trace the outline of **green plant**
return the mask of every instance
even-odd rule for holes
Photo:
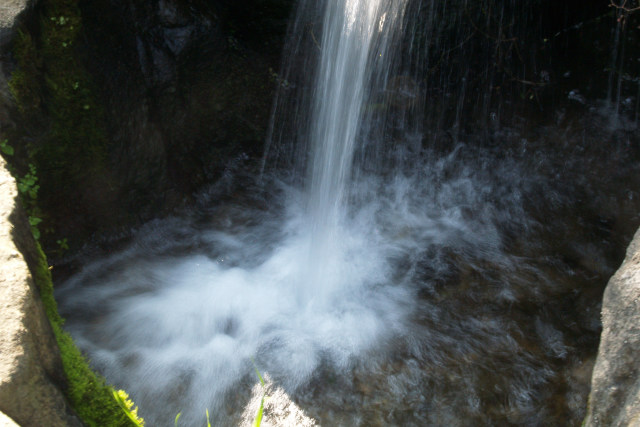
[[[127,393],[123,390],[113,390],[113,395],[115,399],[118,404],[122,409],[135,426],[144,427],[144,419],[140,418],[137,413],[138,407],[134,405],[133,401],[129,397]]]
[[[68,23],[68,19],[63,16],[58,16],[60,17],[50,17],[50,20],[60,26],[63,26]],[[73,29],[73,25],[71,28]]]
[[[266,391],[265,382],[256,365],[254,360],[252,359],[253,366],[256,373],[259,379],[261,385],[263,389],[263,397],[262,395],[260,406],[255,418],[254,427],[260,427],[263,415],[264,406],[264,402],[266,397]]]
[[[51,250],[51,253],[54,254],[59,257],[63,257],[64,255],[69,249],[68,239],[66,238],[60,238],[62,239],[57,239],[56,242],[57,248]],[[48,233],[53,233],[53,230],[49,229],[46,229],[45,232]]]
[[[261,422],[263,414],[264,405],[265,395],[263,395],[261,401],[260,407],[256,416],[254,423],[254,427],[260,427]]]
[[[41,234],[38,226],[42,221],[42,215],[37,203],[39,188],[38,179],[35,165],[29,163],[29,172],[22,177],[17,178],[17,188],[22,197],[22,201],[28,216],[28,220],[31,228],[32,233],[36,240],[39,240]]]
[[[12,146],[8,145],[8,141],[9,140],[5,139],[1,141],[0,142],[0,152],[4,153],[5,155],[12,156],[14,153],[14,149]]]
[[[63,238],[56,241],[59,247],[59,251],[62,252],[63,252],[69,249],[67,238]]]
[[[33,235],[36,240],[39,240],[41,236],[41,233],[38,227],[38,226],[42,221],[42,219],[38,217],[34,216],[29,216],[28,219],[31,229],[31,231]]]
[[[36,175],[36,168],[34,164],[29,164],[29,172],[22,177],[18,179],[17,185],[20,193],[26,197],[28,197],[29,202],[37,200],[38,191],[40,187],[37,183],[38,179]]]

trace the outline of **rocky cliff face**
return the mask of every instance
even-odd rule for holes
[[[603,330],[598,354],[592,377],[592,388],[589,400],[588,416],[584,425],[589,426],[640,426],[640,366],[637,361],[640,353],[640,229],[628,248],[626,257],[621,267],[610,280],[604,294],[602,313]]]
[[[15,181],[6,169],[4,161],[0,159],[0,365],[0,410],[22,426],[80,426],[80,422],[70,411],[60,389],[66,386],[66,379],[62,366],[59,349],[24,257],[17,246],[24,250],[35,246],[26,217],[19,205]]]
[[[35,244],[25,215],[19,204],[15,180],[7,170],[4,160],[0,159],[0,397],[0,425],[34,425],[71,426],[81,425],[79,421],[70,411],[60,389],[65,386],[65,379],[58,347],[24,257],[18,248],[33,248]],[[18,20],[31,5],[29,0],[8,0],[0,8],[0,51],[4,51],[13,38]],[[0,71],[0,118],[3,125],[8,124],[7,108],[10,104],[5,80]]]

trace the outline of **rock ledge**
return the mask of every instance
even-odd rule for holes
[[[18,244],[26,247],[34,245],[25,214],[18,205],[16,182],[6,169],[4,161],[0,157],[0,414],[0,425],[10,425],[7,416],[21,426],[72,426],[81,425],[70,410],[60,389],[66,383],[58,347],[51,327],[26,262],[16,245],[16,239],[32,239]]]

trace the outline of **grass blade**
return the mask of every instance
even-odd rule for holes
[[[264,404],[265,396],[263,396],[261,400],[260,408],[259,409],[254,422],[254,427],[260,427],[261,422],[263,415]]]
[[[255,371],[260,381],[260,382],[263,387],[265,386],[265,382],[257,367],[257,366],[253,358],[251,358],[252,363]]]

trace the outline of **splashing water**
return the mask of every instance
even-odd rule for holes
[[[344,370],[351,365],[353,356],[404,330],[406,312],[392,306],[410,306],[410,296],[405,289],[380,286],[390,281],[385,243],[370,233],[367,217],[347,219],[345,215],[356,139],[379,57],[387,56],[393,36],[398,29],[406,2],[382,0],[350,0],[325,2],[320,54],[307,135],[312,153],[308,164],[309,176],[305,195],[288,202],[287,220],[272,226],[285,234],[263,236],[261,229],[270,227],[267,220],[245,231],[199,230],[198,244],[224,251],[218,258],[197,250],[190,254],[177,250],[170,256],[154,248],[158,233],[166,232],[165,225],[135,243],[129,250],[86,269],[66,283],[59,296],[70,319],[83,312],[92,319],[83,325],[69,321],[69,330],[76,334],[78,344],[89,352],[93,361],[112,381],[125,386],[142,406],[153,411],[151,418],[154,424],[182,408],[186,422],[195,422],[197,411],[219,402],[246,373],[249,359],[255,358],[291,390],[305,384],[323,362]],[[97,320],[87,310],[87,297],[106,309]],[[90,330],[107,326],[114,334],[95,336]],[[168,247],[184,245],[173,235]],[[178,406],[170,404],[179,396],[188,396]],[[139,255],[140,246],[151,248],[150,254]],[[247,267],[252,255],[263,261]],[[254,220],[261,216],[256,210],[249,213]],[[190,228],[186,223],[168,226]],[[78,285],[86,292],[77,292]]]
[[[399,45],[415,42],[407,26],[423,3],[404,0],[301,1],[289,44],[291,55],[305,57],[297,92],[278,95],[276,120],[265,158],[269,162],[281,155],[295,159],[267,170],[258,185],[253,178],[235,177],[235,197],[218,202],[219,187],[202,194],[199,206],[184,217],[152,222],[142,227],[124,249],[88,263],[58,288],[57,295],[68,330],[109,382],[128,390],[150,425],[169,425],[179,411],[183,425],[201,425],[207,407],[218,425],[237,424],[255,380],[252,359],[305,410],[324,425],[542,425],[581,419],[584,409],[582,384],[588,384],[589,360],[579,351],[597,342],[597,301],[581,301],[582,294],[598,288],[611,271],[604,255],[588,241],[568,249],[546,244],[562,234],[546,222],[546,214],[573,216],[574,195],[582,191],[583,164],[555,163],[544,140],[531,142],[516,132],[495,135],[511,152],[507,157],[502,149],[456,144],[443,156],[420,146],[418,70]],[[559,174],[565,174],[570,185],[557,182]],[[295,171],[293,179],[282,171],[289,166]],[[285,66],[285,80],[297,69]],[[545,205],[549,210],[539,215],[537,206]]]

